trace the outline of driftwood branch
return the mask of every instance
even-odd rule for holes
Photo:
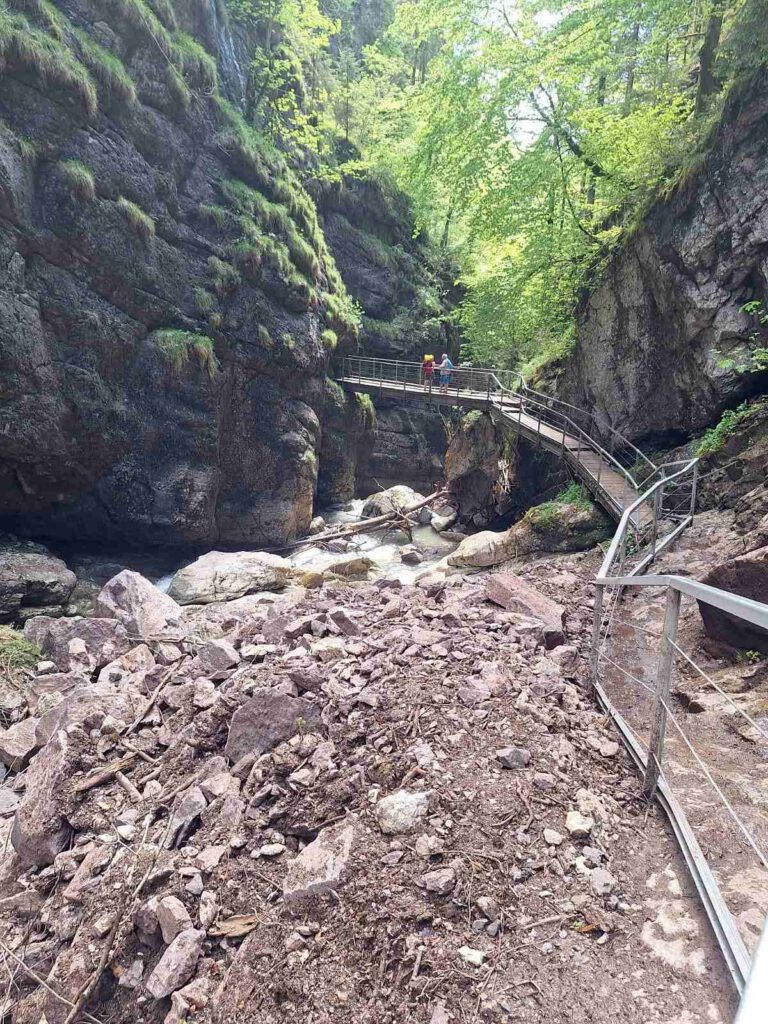
[[[341,539],[361,533],[372,532],[387,525],[398,524],[404,520],[408,520],[409,515],[447,496],[448,492],[444,489],[438,489],[427,497],[417,502],[375,517],[365,519],[359,522],[349,523],[329,531],[306,537],[279,550],[291,550],[301,546],[314,545],[337,539]]]

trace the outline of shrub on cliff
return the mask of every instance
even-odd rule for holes
[[[151,239],[155,233],[155,225],[153,219],[147,214],[136,204],[122,196],[117,200],[117,204],[134,233],[145,240]]]
[[[74,160],[59,161],[57,170],[71,192],[80,199],[89,201],[95,198],[96,193],[94,177],[90,169],[81,162]]]
[[[218,363],[214,352],[212,340],[208,336],[178,329],[162,329],[154,332],[149,336],[176,372],[181,371],[194,355],[197,359],[200,367],[206,371],[212,379],[218,371]]]

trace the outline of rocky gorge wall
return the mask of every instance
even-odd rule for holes
[[[584,299],[579,314],[578,341],[574,354],[556,368],[558,393],[568,401],[593,409],[600,417],[632,438],[676,439],[700,430],[716,420],[723,409],[755,390],[765,389],[765,375],[748,375],[741,370],[760,341],[753,337],[755,322],[742,308],[745,303],[768,299],[768,79],[764,72],[729,98],[722,121],[709,143],[706,154],[669,198],[654,205],[636,231],[618,250]]]
[[[313,202],[283,159],[223,98],[218,86],[237,99],[239,69],[236,40],[223,30],[223,11],[204,0],[170,5],[73,0],[48,5],[18,2],[17,8],[0,14],[0,432],[0,519],[16,533],[67,540],[176,545],[265,545],[282,543],[307,530],[312,513],[327,396],[326,379],[331,352],[354,341],[356,332],[346,291],[327,247]]]

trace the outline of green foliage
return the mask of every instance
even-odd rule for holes
[[[177,22],[176,15],[171,0],[147,0],[149,7],[166,28],[173,31],[177,28]]]
[[[56,166],[56,170],[72,193],[82,200],[91,201],[95,198],[96,192],[94,177],[89,168],[81,162],[74,160],[59,161]]]
[[[227,208],[214,204],[200,204],[198,207],[198,215],[204,220],[212,221],[217,227],[222,228],[230,226],[236,226],[239,222]]]
[[[142,0],[103,0],[116,16],[133,29],[146,43],[157,48],[166,58],[170,58],[173,50],[173,44],[170,34],[150,6]]]
[[[59,40],[34,27],[21,15],[9,13],[5,5],[0,5],[0,62],[18,64],[34,74],[45,84],[56,85],[77,95],[87,112],[92,115],[96,112],[98,104],[96,87],[88,72]]]
[[[768,30],[764,0],[746,0],[718,7],[719,0],[547,0],[510,0],[501,6],[484,0],[415,0],[397,5],[394,20],[382,36],[362,52],[342,39],[335,71],[337,131],[361,150],[363,161],[353,160],[344,168],[349,174],[366,164],[389,174],[412,199],[420,228],[441,239],[462,265],[462,282],[469,291],[458,319],[468,339],[467,355],[495,365],[526,364],[529,372],[570,350],[575,336],[574,312],[581,289],[593,279],[658,195],[680,186],[682,174],[689,173],[719,116],[729,87],[742,76],[766,65]],[[719,47],[705,53],[706,30],[718,13],[724,14]]]
[[[726,410],[717,424],[705,432],[695,450],[696,456],[707,456],[715,454],[722,449],[729,438],[735,434],[740,426],[760,408],[761,403],[750,404],[745,401],[734,410]]]
[[[202,316],[210,314],[214,309],[216,305],[216,301],[213,295],[204,288],[196,287],[194,290],[194,301],[196,312]]]
[[[88,34],[80,29],[74,29],[80,59],[109,96],[125,103],[133,104],[136,100],[136,93],[134,83],[119,58],[92,40]]]
[[[218,73],[215,60],[194,38],[182,32],[177,32],[173,38],[173,50],[172,55],[185,79],[209,92],[213,92],[217,86]]]
[[[178,329],[164,329],[153,332],[151,339],[161,352],[166,360],[177,372],[181,371],[194,355],[201,369],[206,371],[209,377],[213,378],[218,370],[218,364],[214,352],[212,340],[208,336]]]
[[[42,656],[39,647],[31,643],[24,638],[23,634],[7,626],[0,625],[0,676],[12,682],[16,681],[26,668],[32,668],[40,661]]]
[[[154,237],[155,231],[155,226],[154,221],[140,206],[122,196],[117,199],[117,205],[123,215],[134,233],[141,238],[147,241]]]
[[[336,349],[338,342],[338,336],[332,329],[326,329],[321,332],[320,339],[324,347],[328,352],[332,352]]]
[[[232,265],[212,255],[207,261],[207,268],[214,290],[219,297],[223,298],[237,287],[241,281],[240,275]]]
[[[584,508],[590,508],[592,504],[585,494],[582,487],[576,482],[572,481],[569,485],[556,495],[554,499],[555,502],[575,505]]]
[[[372,399],[369,395],[355,392],[354,399],[359,409],[365,430],[376,430],[377,421],[375,408]]]

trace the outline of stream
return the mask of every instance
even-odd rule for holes
[[[321,571],[346,555],[359,554],[371,559],[374,565],[369,574],[369,579],[390,578],[408,584],[427,571],[454,549],[458,542],[447,539],[429,525],[420,525],[412,528],[412,541],[400,530],[386,529],[351,536],[345,551],[331,551],[320,545],[310,545],[284,553],[285,559],[296,567]],[[165,592],[176,572],[206,552],[202,550],[195,553],[162,550],[142,552],[130,551],[96,553],[92,550],[72,548],[57,551],[81,580],[100,587],[123,569],[127,568],[140,573]],[[323,511],[323,517],[328,527],[362,521],[361,511],[366,499],[360,498],[334,509]],[[423,560],[416,565],[403,562],[400,556],[402,548],[410,543],[419,550]]]

